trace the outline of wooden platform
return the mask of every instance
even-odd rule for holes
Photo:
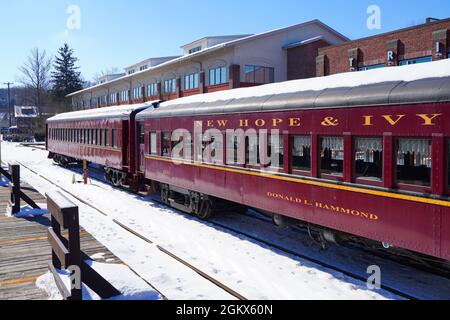
[[[48,261],[51,261],[51,248],[47,241],[47,230],[50,224],[50,218],[48,214],[43,216],[30,218],[14,218],[5,216],[7,204],[9,199],[9,191],[3,180],[0,185],[0,300],[44,300],[48,298],[45,292],[36,287],[35,283],[36,279],[47,272]],[[87,255],[92,256],[95,254],[104,253],[103,258],[95,260],[100,262],[117,263],[122,263],[116,257],[84,230],[81,230],[81,248]],[[38,204],[47,202],[45,198],[30,186],[24,185],[21,189]]]

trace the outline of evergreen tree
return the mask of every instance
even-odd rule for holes
[[[66,95],[82,89],[83,87],[83,83],[80,72],[76,71],[80,68],[75,63],[79,60],[73,56],[74,51],[65,42],[64,46],[59,49],[57,54],[55,58],[54,66],[54,70],[52,74],[53,93],[56,98],[63,100],[65,99]]]

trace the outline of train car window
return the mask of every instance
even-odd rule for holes
[[[204,149],[204,161],[210,163],[218,163],[222,164],[223,162],[223,142],[221,139],[217,139],[217,137],[213,135],[206,135],[206,140],[204,144],[205,149],[207,148],[206,152]]]
[[[161,137],[162,143],[161,141],[162,151],[162,156],[166,156],[168,157],[170,156],[170,152],[171,138],[170,132],[163,132]]]
[[[407,184],[422,186],[431,186],[432,151],[432,139],[398,139],[396,146],[397,148],[397,182]]]
[[[112,145],[114,148],[118,148],[118,130],[116,129],[112,129]]]
[[[321,162],[321,173],[324,174],[336,176],[343,176],[344,149],[344,139],[341,137],[323,137],[320,139],[321,145],[320,143],[321,148],[320,152]]]
[[[188,147],[190,146],[185,144],[189,144],[185,136],[179,136],[177,141],[172,140],[171,144],[172,156],[175,159],[183,159],[186,151],[186,148],[190,148]],[[177,148],[178,150],[174,149]]]
[[[268,157],[268,161],[270,161],[271,162],[264,166],[267,166],[265,167],[282,168],[284,165],[284,140],[283,136],[279,135],[278,134],[278,139],[275,137],[270,136],[272,135],[268,135],[267,138],[267,148],[266,153]],[[260,153],[265,151],[264,150],[260,151]]]
[[[447,177],[448,193],[450,193],[450,140],[448,140],[447,143]]]
[[[226,163],[229,165],[233,165],[244,164],[242,163],[238,163],[239,159],[240,138],[237,134],[227,134],[226,137],[227,140],[226,145],[227,148],[226,153]]]
[[[293,136],[292,153],[292,169],[294,170],[310,172],[311,170],[311,136]]]
[[[260,164],[259,139],[259,135],[257,134],[249,134],[251,135],[246,135],[245,140],[245,163],[246,165],[255,166],[259,166]]]
[[[383,138],[355,138],[355,173],[357,178],[361,178],[380,181],[382,180],[383,164]]]
[[[109,146],[108,147],[112,144],[110,144],[110,140],[109,129],[105,129],[105,146]]]
[[[141,145],[145,144],[145,128],[143,124],[139,124],[139,142]]]
[[[149,151],[150,149],[150,154],[155,155],[157,155],[157,136],[156,132],[150,132],[149,137],[150,138],[149,140],[150,146]]]
[[[92,143],[93,145],[97,145],[101,144],[98,142],[100,141],[99,136],[99,130],[97,129],[93,129]]]
[[[206,144],[203,138],[204,138],[202,133],[198,133],[195,138],[194,144],[195,154],[194,152],[195,158],[194,160],[199,162],[203,162],[203,157]]]

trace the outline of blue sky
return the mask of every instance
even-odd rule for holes
[[[91,80],[96,72],[113,67],[122,68],[149,57],[180,54],[179,46],[208,35],[258,33],[314,19],[319,19],[352,39],[376,34],[421,23],[429,16],[440,18],[450,17],[450,1],[424,0],[343,0],[233,0],[225,1],[203,0],[68,0],[2,0],[0,6],[0,88],[6,80],[16,82],[20,75],[18,68],[25,60],[31,48],[38,47],[53,55],[65,41],[75,49],[83,75],[86,80]],[[67,8],[71,5],[77,5],[81,11],[81,29],[67,32]],[[369,5],[378,5],[381,9],[381,30],[369,30],[366,25],[368,16],[366,12]]]

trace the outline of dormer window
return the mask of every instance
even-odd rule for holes
[[[140,67],[140,71],[143,71],[148,69],[148,65],[145,65]]]
[[[202,49],[202,47],[200,46],[193,48],[189,50],[189,54],[190,54],[201,51]]]
[[[131,75],[135,73],[135,70],[133,69],[128,71],[128,75]]]

